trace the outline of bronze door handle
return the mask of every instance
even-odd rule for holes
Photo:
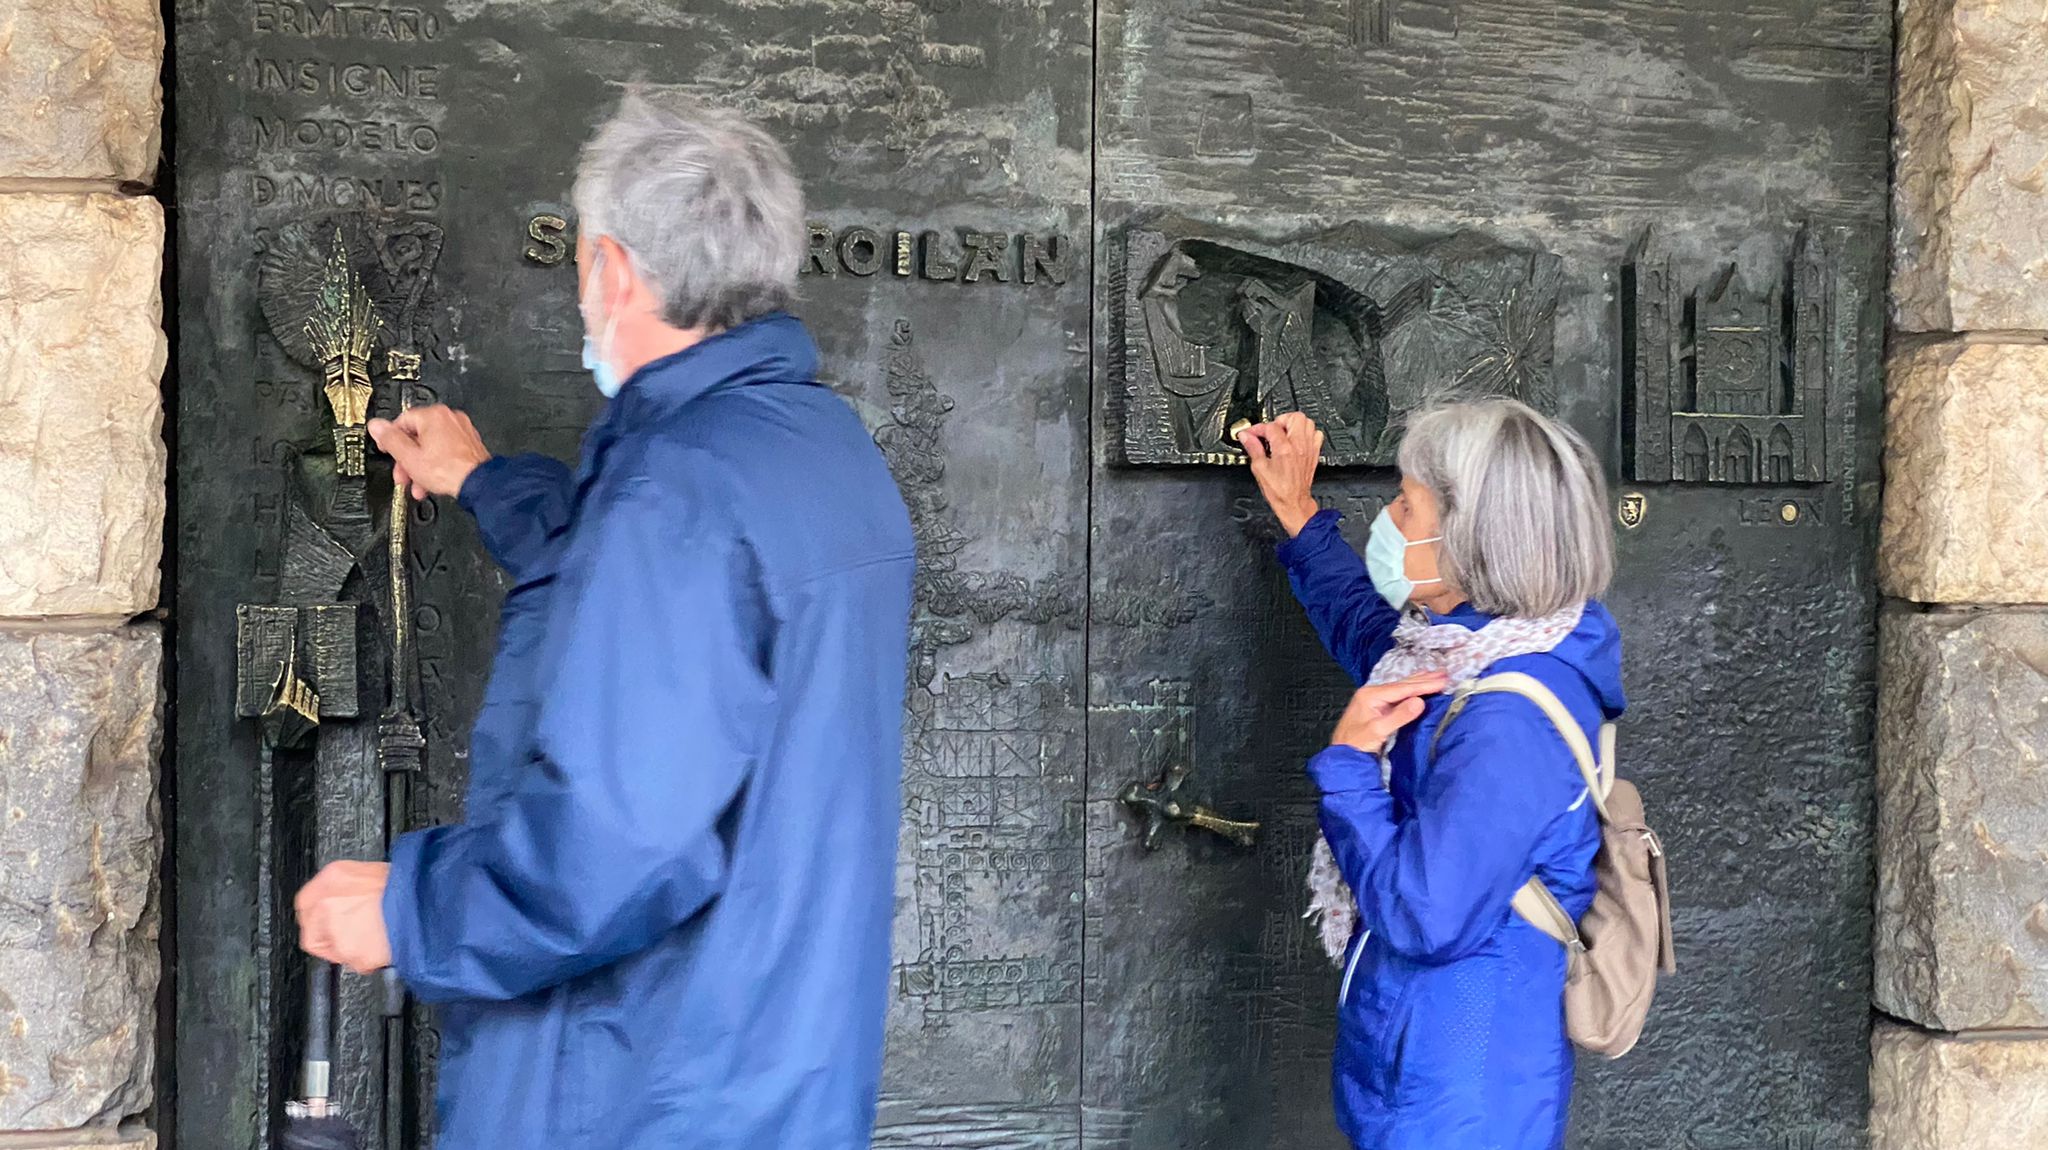
[[[1255,845],[1259,822],[1227,819],[1207,807],[1180,796],[1190,773],[1188,767],[1178,766],[1169,769],[1161,779],[1152,783],[1132,782],[1123,789],[1117,798],[1143,825],[1142,844],[1146,850],[1155,850],[1166,825],[1173,824],[1197,827],[1222,836],[1241,846],[1249,847]]]

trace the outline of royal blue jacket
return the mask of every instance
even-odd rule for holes
[[[439,1150],[853,1150],[868,1147],[880,1075],[899,816],[900,730],[914,551],[907,512],[881,456],[849,406],[815,381],[816,349],[799,321],[777,314],[718,335],[636,372],[590,430],[578,472],[539,457],[496,458],[475,470],[459,497],[511,581],[489,686],[473,732],[466,821],[405,836],[395,846],[384,906],[395,969],[414,994],[440,1006]]]
[[[1347,747],[1332,747],[1310,760],[1309,771],[1322,793],[1320,824],[1360,909],[1360,929],[1346,956],[1333,1072],[1339,1126],[1359,1150],[1537,1150],[1563,1144],[1574,1060],[1563,1026],[1564,949],[1511,911],[1510,899],[1529,876],[1539,876],[1576,918],[1590,904],[1600,831],[1576,762],[1552,724],[1533,704],[1514,695],[1476,695],[1429,753],[1449,697],[1432,698],[1422,716],[1398,733],[1391,755],[1391,785],[1383,786],[1377,758]],[[1336,512],[1323,512],[1280,549],[1294,590],[1329,651],[1359,683],[1391,648],[1398,614],[1374,591],[1360,557],[1338,536]],[[1599,726],[1623,711],[1618,631],[1605,607],[1589,603],[1579,626],[1550,653],[1503,658],[1486,672],[1527,672],[1555,692],[1596,745]],[[1430,620],[1482,629],[1491,618],[1466,606]]]

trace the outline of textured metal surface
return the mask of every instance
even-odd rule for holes
[[[177,1139],[188,1150],[255,1146],[291,1079],[291,1006],[303,997],[281,899],[317,850],[381,850],[379,774],[280,758],[261,793],[252,727],[236,723],[235,605],[331,598],[332,564],[280,561],[304,494],[336,481],[321,367],[266,310],[339,226],[393,348],[421,356],[416,399],[464,405],[492,444],[571,456],[598,396],[580,365],[567,190],[577,147],[625,78],[685,86],[757,114],[793,147],[813,204],[804,313],[820,336],[830,381],[860,409],[903,485],[922,549],[914,622],[889,1067],[876,1146],[906,1148],[1336,1147],[1326,1088],[1336,981],[1300,918],[1314,803],[1299,769],[1346,695],[1269,557],[1274,528],[1241,471],[1128,448],[1170,441],[1171,420],[1134,425],[1127,401],[1147,375],[1192,412],[1236,370],[1283,406],[1328,400],[1355,414],[1354,462],[1384,464],[1390,419],[1473,365],[1585,430],[1614,468],[1672,462],[1671,430],[1641,408],[1641,314],[1621,302],[1652,256],[1678,306],[1733,265],[1744,292],[1811,298],[1792,268],[1797,233],[1827,234],[1825,317],[1724,324],[1824,357],[1785,365],[1801,418],[1821,421],[1784,485],[1650,483],[1617,488],[1625,575],[1615,594],[1637,706],[1622,745],[1671,850],[1683,965],[1636,1054],[1582,1074],[1575,1146],[1821,1149],[1862,1144],[1869,979],[1871,536],[1890,16],[1881,0],[1580,0],[1531,8],[1503,0],[875,0],[350,4],[177,0],[180,322]],[[502,585],[463,515],[427,502],[412,509],[412,619],[425,766],[411,791],[414,817],[454,819]],[[1119,792],[1179,765],[1202,802],[1262,826],[1252,848],[1206,833],[1170,833],[1148,854]],[[336,1082],[375,1081],[377,986],[350,979]],[[1216,293],[1181,286],[1181,345],[1146,302],[1165,239],[1185,241]],[[1323,494],[1361,529],[1393,485],[1383,465],[1333,473]],[[321,730],[321,762],[375,763],[375,718]],[[334,531],[359,566],[341,597],[377,599],[383,549]],[[365,698],[382,702],[385,622],[363,613]],[[430,1074],[407,1071],[404,1143],[424,1139]],[[1406,259],[1454,294],[1373,277]],[[388,505],[372,459],[365,512],[380,525]],[[407,1049],[424,1066],[435,1038],[421,1026]],[[391,402],[380,349],[374,414]]]
[[[1559,266],[1554,256],[1506,249],[1472,233],[1440,238],[1397,237],[1356,226],[1274,242],[1239,238],[1184,220],[1130,226],[1117,238],[1108,258],[1120,265],[1122,290],[1110,328],[1109,394],[1123,429],[1123,462],[1181,464],[1242,462],[1229,428],[1289,411],[1307,412],[1329,438],[1323,456],[1330,465],[1393,465],[1403,418],[1428,403],[1488,395],[1509,395],[1549,410],[1556,399],[1550,373]]]
[[[1711,284],[1731,262],[1750,291],[1786,282],[1799,228],[1850,230],[1833,251],[1825,482],[1783,486],[1621,485],[1642,497],[1638,527],[1620,532],[1624,572],[1614,594],[1636,711],[1622,726],[1622,751],[1671,850],[1682,972],[1665,990],[1642,1046],[1620,1063],[1583,1067],[1572,1140],[1580,1147],[1833,1147],[1863,1144],[1869,975],[1871,659],[1876,400],[1890,11],[1875,0],[1780,2],[1364,0],[1276,4],[1266,0],[1104,0],[1097,21],[1098,301],[1131,291],[1117,242],[1160,210],[1275,242],[1357,221],[1439,237],[1465,232],[1561,260],[1550,371],[1557,410],[1598,444],[1619,478],[1623,427],[1621,269],[1647,228],[1681,285]],[[1335,1146],[1324,1083],[1337,979],[1298,922],[1313,813],[1299,763],[1326,735],[1343,693],[1266,551],[1274,528],[1245,479],[1210,470],[1117,467],[1121,434],[1102,398],[1142,344],[1110,324],[1099,350],[1092,582],[1087,1091],[1090,1147]],[[1141,707],[1160,678],[1190,683],[1193,766],[1220,808],[1265,824],[1255,858],[1198,837],[1146,856],[1112,804],[1123,781],[1144,774]],[[1392,486],[1381,474],[1342,471],[1322,485],[1358,534]]]

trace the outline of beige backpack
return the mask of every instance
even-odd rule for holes
[[[1461,685],[1437,730],[1437,739],[1475,694],[1512,692],[1542,708],[1574,754],[1600,818],[1603,843],[1593,865],[1597,887],[1592,904],[1576,927],[1561,903],[1533,876],[1513,897],[1512,908],[1528,922],[1564,945],[1570,953],[1564,997],[1567,1034],[1578,1047],[1616,1059],[1630,1050],[1640,1037],[1660,972],[1675,973],[1666,866],[1660,842],[1647,824],[1638,789],[1614,776],[1614,725],[1603,725],[1598,763],[1579,724],[1546,685],[1524,673],[1501,673]]]

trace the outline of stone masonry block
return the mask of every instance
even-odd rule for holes
[[[17,0],[0,6],[0,178],[29,177],[148,182],[153,176],[160,152],[161,96],[160,75],[165,42],[160,5],[154,0]]]
[[[1871,1148],[1880,1150],[2048,1150],[2048,1041],[2010,1036],[1962,1037],[1932,1034],[1890,1023],[1880,1023],[1873,1036]]]
[[[1875,953],[1875,996],[1881,1009],[1899,1018],[1942,1030],[2048,1026],[2048,611],[1886,613],[1881,625],[1878,724],[1878,898]]]
[[[2048,603],[2048,439],[2048,345],[1947,341],[1895,351],[1888,362],[1883,527],[1878,559],[1880,584],[1887,595],[1928,603]]]
[[[115,1150],[156,1150],[158,1143],[155,1133],[137,1124],[131,1124],[120,1128],[87,1128],[69,1131],[0,1133],[0,1150],[79,1150],[83,1148],[111,1148]]]
[[[2048,129],[2048,0],[1902,0],[1899,9],[1894,145],[1892,312],[1899,329],[1911,332],[2048,328],[2048,232],[2039,225],[2048,215]]]
[[[165,465],[160,384],[168,343],[161,327],[160,279],[164,230],[161,206],[153,200],[94,194],[0,195],[0,232],[12,241],[0,248],[0,616],[133,615],[156,606],[165,498]]]
[[[0,630],[0,902],[0,1130],[57,1130],[115,1123],[142,1110],[151,1100],[159,922],[155,886],[161,849],[155,783],[161,724],[161,635],[152,624],[91,633]]]

